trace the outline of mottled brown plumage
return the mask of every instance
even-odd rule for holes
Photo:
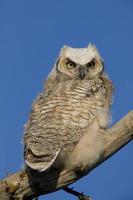
[[[66,46],[62,49],[55,65],[46,82],[44,90],[37,98],[33,105],[29,120],[26,126],[24,138],[24,156],[27,168],[43,172],[47,171],[53,168],[76,168],[80,167],[84,170],[86,170],[88,166],[92,165],[98,159],[99,159],[103,152],[103,142],[100,136],[102,129],[108,127],[109,117],[109,111],[112,100],[112,84],[108,77],[104,72],[103,66],[103,62],[97,50],[93,45],[89,45],[87,48],[75,49]],[[91,144],[93,146],[94,151],[92,152]]]

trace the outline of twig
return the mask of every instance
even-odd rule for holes
[[[64,192],[65,190],[66,192],[71,194],[79,198],[79,200],[92,200],[91,197],[88,196],[75,190],[72,188],[70,188],[66,186],[66,187],[63,188]]]

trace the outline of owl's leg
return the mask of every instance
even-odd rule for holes
[[[73,188],[70,188],[66,186],[66,187],[63,188],[63,190],[67,192],[68,193],[69,193],[77,197],[78,197],[79,200],[92,200],[92,198],[91,197],[84,194],[83,192],[81,193],[77,191],[73,190]]]

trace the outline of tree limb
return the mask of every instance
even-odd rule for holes
[[[87,174],[99,165],[110,157],[119,150],[125,145],[133,139],[133,111],[131,111],[122,119],[112,127],[103,131],[103,137],[105,142],[104,149],[104,153],[103,158],[92,167],[88,169],[88,171],[84,173],[83,172],[77,175],[73,170],[68,171],[64,170],[59,173],[53,172],[46,177],[46,181],[40,184],[37,188],[37,191],[31,184],[27,174],[25,171],[20,171],[0,181],[0,199],[5,200],[30,200],[34,197],[36,197],[40,195],[52,192],[60,189],[76,181]]]

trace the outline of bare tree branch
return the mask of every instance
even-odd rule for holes
[[[36,197],[40,195],[52,192],[60,189],[76,181],[80,178],[84,176],[99,165],[110,157],[125,145],[133,139],[133,111],[131,111],[122,119],[112,127],[103,131],[103,137],[105,142],[104,147],[104,154],[102,160],[101,160],[92,167],[88,169],[88,171],[84,173],[84,172],[79,173],[78,175],[73,171],[72,170],[68,171],[64,170],[57,174],[56,172],[52,172],[47,178],[46,176],[46,181],[40,184],[37,188],[32,186],[28,177],[27,173],[24,171],[20,171],[0,181],[0,199],[5,200],[30,200],[34,197]]]

